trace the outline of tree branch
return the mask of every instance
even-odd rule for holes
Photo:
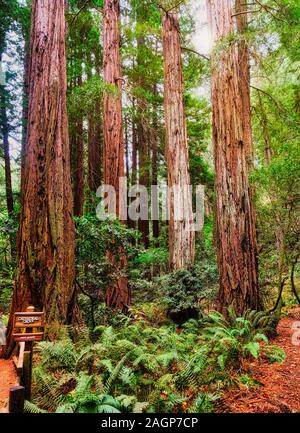
[[[231,17],[234,17],[245,14],[257,13],[261,11],[261,7],[260,9],[254,10],[250,10],[238,12],[234,14],[231,15]]]
[[[300,299],[298,294],[297,291],[294,278],[294,274],[296,265],[300,256],[300,254],[298,254],[292,265],[291,273],[290,277],[292,292],[295,296],[299,304],[300,304]]]
[[[71,27],[73,25],[75,20],[76,20],[78,16],[85,8],[88,4],[90,0],[86,0],[84,3],[75,15],[72,20],[70,24]]]
[[[170,12],[178,7],[185,2],[185,0],[181,0],[176,4],[169,9],[164,8],[161,3],[155,0],[150,1],[153,3],[166,14],[170,13]]]
[[[184,51],[190,52],[199,56],[203,58],[208,61],[210,61],[210,58],[203,54],[202,54],[191,48],[181,46],[181,49]]]
[[[166,11],[168,12],[168,13],[175,9],[185,2],[185,0],[182,0],[180,1],[175,5]]]
[[[265,10],[265,12],[269,13],[273,18],[277,20],[282,22],[286,22],[287,21],[275,15],[273,11],[277,12],[279,11],[275,8],[270,7],[272,6],[265,5],[259,0],[255,0],[255,2],[259,5],[261,9]]]

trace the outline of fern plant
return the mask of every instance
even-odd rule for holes
[[[233,308],[228,308],[228,319],[218,312],[213,312],[209,314],[206,320],[206,325],[202,332],[202,337],[205,342],[210,345],[211,351],[217,358],[218,363],[221,369],[224,369],[229,363],[238,365],[242,358],[250,356],[257,358],[268,346],[269,341],[264,332],[267,328],[269,319],[265,313],[252,311],[247,312],[244,317],[238,317],[235,313]]]
[[[74,341],[66,337],[54,342],[43,342],[37,345],[37,355],[40,362],[34,371],[33,403],[43,410],[53,412],[57,410],[63,412],[124,412],[136,411],[159,412],[212,412],[217,393],[232,383],[231,373],[233,368],[239,368],[242,358],[264,356],[271,362],[284,360],[284,354],[280,349],[269,345],[268,340],[264,333],[268,320],[262,313],[247,312],[244,317],[237,317],[231,308],[226,319],[219,313],[213,312],[200,321],[193,320],[187,321],[179,331],[174,324],[156,327],[143,320],[130,320],[122,327],[100,326],[95,329],[92,342],[85,336]]]

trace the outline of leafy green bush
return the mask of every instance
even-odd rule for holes
[[[103,411],[112,412],[140,411],[155,412],[212,412],[221,390],[233,382],[231,375],[233,368],[240,368],[240,361],[246,357],[266,356],[271,361],[283,361],[283,355],[281,350],[268,345],[268,340],[257,326],[262,314],[248,314],[248,319],[244,317],[236,317],[231,311],[228,320],[218,313],[214,312],[200,321],[188,320],[179,331],[174,325],[153,326],[137,317],[127,318],[122,327],[102,325],[95,328],[92,341],[85,334],[74,342],[67,338],[54,342],[42,342],[37,345],[37,365],[34,370],[33,380],[34,402],[41,409],[53,412],[57,410],[64,412],[99,412]]]
[[[217,312],[210,313],[206,319],[206,325],[203,330],[202,335],[204,342],[210,345],[214,354],[217,358],[219,366],[223,369],[230,363],[235,363],[239,365],[241,359],[250,356],[257,358],[263,351],[269,353],[274,353],[274,360],[283,362],[284,358],[282,351],[278,348],[278,356],[276,357],[276,349],[268,345],[269,341],[264,332],[267,328],[270,317],[263,312],[248,311],[243,318],[236,316],[233,308],[228,308],[228,317],[226,320],[223,315]]]
[[[79,287],[81,294],[80,304],[82,308],[83,316],[87,325],[92,328],[99,324],[99,311],[102,307],[100,305],[105,300],[105,291],[108,286],[122,274],[127,273],[129,269],[118,269],[112,265],[107,258],[107,251],[112,252],[116,258],[121,254],[126,254],[130,261],[137,254],[137,250],[133,245],[133,241],[137,235],[136,231],[128,229],[125,225],[114,219],[108,219],[104,221],[99,221],[95,215],[86,214],[85,216],[75,218],[76,226],[76,252],[77,286]]]
[[[166,306],[169,318],[179,325],[190,319],[197,319],[201,316],[202,304],[207,307],[208,303],[213,302],[216,296],[218,283],[218,273],[215,261],[202,242],[198,242],[197,249],[197,263],[192,267],[188,269],[180,270],[174,272],[156,279],[155,283],[157,287],[156,292],[164,294],[162,301]]]
[[[164,301],[167,306],[167,314],[176,324],[182,324],[186,321],[192,318],[197,319],[200,313],[200,306],[199,302],[202,288],[202,283],[194,269],[188,270],[179,270],[165,277],[163,281],[165,292],[165,296]]]
[[[15,250],[16,242],[16,235],[18,227],[18,216],[16,211],[11,219],[8,219],[6,212],[0,212],[0,313],[8,313],[9,309],[14,285],[16,252]]]

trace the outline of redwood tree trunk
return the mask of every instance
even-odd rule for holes
[[[147,111],[148,107],[145,99],[143,95],[137,98],[138,116],[137,129],[137,133],[139,156],[139,185],[146,187],[149,191],[150,174],[149,155],[148,157],[149,147],[149,127],[147,123]],[[141,203],[141,207],[140,211],[142,216],[147,214],[147,218],[139,219],[138,224],[138,228],[142,235],[141,241],[146,249],[149,247],[149,217],[147,212],[148,208],[148,203]],[[143,48],[145,44],[145,38],[141,35],[137,40],[137,51],[138,49],[137,61],[138,67],[142,66],[143,58]],[[141,89],[145,90],[145,81],[143,75],[139,74],[138,84]]]
[[[152,185],[157,187],[158,183],[158,152],[159,134],[157,113],[156,111],[157,107],[155,105],[154,108],[153,114],[152,133],[151,135],[152,139],[152,180]],[[154,241],[156,246],[158,246],[158,240],[160,233],[159,219],[151,221],[153,225],[152,229]],[[152,195],[153,202],[152,205],[153,209],[159,209],[159,198],[158,193]],[[157,96],[157,87],[155,84],[153,91],[154,95]]]
[[[188,267],[194,263],[194,240],[192,202],[192,196],[188,193],[187,189],[190,184],[189,163],[185,110],[183,100],[183,85],[181,51],[179,22],[175,13],[163,13],[163,41],[164,63],[164,87],[166,138],[166,153],[168,169],[168,188],[176,188],[176,194],[169,194],[169,238],[170,268],[174,270]]]
[[[100,102],[98,99],[96,102],[95,113],[92,113],[89,119],[88,156],[88,185],[90,190],[95,193],[101,184],[101,166],[102,144],[102,120],[99,115],[102,111]]]
[[[17,311],[24,311],[28,305],[33,304],[37,310],[44,310],[47,324],[58,322],[64,324],[71,323],[74,316],[76,304],[74,257],[74,235],[73,210],[70,170],[68,131],[66,104],[66,68],[65,35],[64,0],[45,1],[41,0],[32,0],[32,18],[29,93],[28,132],[23,184],[22,208],[18,238],[18,269],[10,316],[7,353],[11,350],[11,329],[13,313]]]
[[[25,41],[24,48],[24,61],[23,84],[22,107],[22,131],[21,154],[21,183],[20,190],[22,194],[23,189],[22,182],[24,178],[23,170],[24,170],[26,150],[27,135],[28,119],[28,103],[29,81],[29,60],[30,62],[29,53],[29,38],[25,30],[23,33]]]
[[[103,133],[102,128],[102,101],[100,97],[97,97],[95,104],[95,109],[90,115],[88,121],[88,184],[90,191],[95,193],[101,184],[101,166]],[[95,56],[95,64],[96,74],[101,75],[100,61],[98,53],[96,51]],[[92,78],[92,72],[91,69],[88,73],[88,79]],[[92,58],[89,59],[90,63],[92,64]]]
[[[132,147],[132,166],[130,179],[129,184],[129,186],[135,186],[137,183],[138,154],[137,143],[137,134],[136,121],[136,117],[134,114],[132,117],[131,127]],[[132,220],[128,216],[128,220],[127,223],[128,227],[133,229],[136,230],[137,226],[137,222]],[[132,107],[135,114],[135,100],[133,99],[132,103]],[[128,206],[133,202],[134,198],[129,198],[128,202]],[[135,239],[134,242],[135,244]]]
[[[84,142],[83,119],[83,115],[79,112],[77,116],[75,129],[76,133],[76,147],[74,150],[75,159],[74,164],[75,171],[73,174],[73,184],[74,206],[74,216],[80,216],[83,214],[84,200]],[[77,86],[82,86],[82,71],[80,67],[80,73],[77,79]]]
[[[12,186],[11,169],[9,149],[9,129],[7,115],[7,105],[6,90],[4,85],[0,85],[1,109],[1,124],[3,144],[3,151],[5,170],[5,183],[6,199],[8,215],[11,217],[13,215],[14,205]],[[0,64],[2,56],[0,53]]]
[[[259,91],[258,90],[257,94],[259,103],[260,115],[260,121],[262,129],[264,140],[264,156],[265,164],[268,165],[271,163],[273,156],[273,150],[271,144],[271,139],[268,126],[268,122],[267,115],[265,111],[262,99]]]
[[[216,178],[215,182],[216,196],[216,230],[220,279],[219,304],[220,311],[225,313],[228,306],[232,304],[238,314],[243,314],[248,308],[255,309],[260,308],[258,283],[256,230],[255,223],[255,214],[252,201],[252,193],[249,183],[249,170],[252,164],[252,152],[249,81],[249,55],[244,43],[232,42],[226,49],[218,50],[217,46],[212,59],[212,94],[213,116],[213,138]],[[208,3],[210,23],[213,39],[216,43],[233,32],[238,24],[238,30],[242,29],[238,18],[233,17],[234,13],[231,1],[227,0],[210,0]],[[238,1],[236,7],[241,7]]]
[[[119,0],[105,0],[104,4],[103,21],[103,46],[104,54],[103,58],[104,72],[104,81],[109,84],[116,87],[116,93],[112,92],[106,92],[104,98],[104,183],[113,186],[116,192],[117,206],[117,215],[120,216],[119,211],[119,178],[124,176],[124,146],[122,120],[122,79],[120,55],[120,33],[119,29],[120,21],[120,7]],[[116,258],[109,252],[109,259],[120,275],[115,283],[108,287],[106,293],[106,306],[126,312],[130,302],[130,291],[127,278],[122,274],[127,265],[127,257],[120,251],[120,258]]]

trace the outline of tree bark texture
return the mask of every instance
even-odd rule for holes
[[[152,132],[151,136],[152,140],[151,146],[152,150],[151,166],[152,170],[152,186],[158,186],[158,158],[159,130],[158,119],[157,117],[156,106],[154,106],[152,125]],[[160,232],[159,220],[153,220],[152,223],[153,224],[152,231],[154,240],[156,245],[159,245],[157,239],[159,238]],[[152,205],[153,209],[159,209],[159,194],[157,193],[152,196],[153,201]],[[154,93],[156,96],[157,92],[156,86],[154,86]]]
[[[238,314],[243,314],[248,309],[259,309],[260,305],[259,297],[257,259],[257,248],[255,216],[251,188],[249,184],[249,170],[252,164],[252,150],[249,81],[249,56],[244,42],[227,42],[226,38],[235,31],[244,29],[239,20],[233,17],[234,13],[231,0],[209,0],[208,5],[210,26],[213,38],[216,45],[212,54],[212,95],[213,117],[213,136],[215,167],[216,213],[216,231],[220,279],[219,306],[220,310],[226,314],[227,307],[232,304]],[[222,39],[227,47],[218,50],[218,44]],[[237,9],[242,6],[237,2]]]
[[[139,156],[139,185],[145,187],[149,192],[150,174],[149,147],[149,140],[150,136],[149,125],[147,119],[148,104],[145,98],[142,94],[142,90],[146,90],[146,86],[143,74],[141,73],[138,78],[138,83],[140,94],[136,101],[137,103],[137,111],[138,115],[137,120],[137,133]],[[138,228],[142,235],[141,241],[146,249],[149,248],[149,226],[148,203],[141,203],[141,215],[147,215],[147,219],[141,217],[138,221]],[[137,65],[142,72],[143,69],[143,49],[145,45],[145,37],[142,35],[137,38]],[[141,11],[137,14],[141,20]]]
[[[3,143],[3,153],[5,169],[5,187],[6,195],[7,211],[10,218],[13,214],[14,208],[14,203],[12,185],[11,169],[9,147],[9,128],[7,114],[7,103],[6,90],[4,85],[0,85],[1,109],[1,128]],[[0,53],[0,63],[2,56]]]
[[[163,31],[164,79],[164,100],[166,132],[166,154],[168,169],[168,188],[176,188],[177,192],[174,194],[169,194],[169,238],[170,268],[174,270],[188,267],[192,265],[194,261],[194,238],[193,223],[192,196],[188,193],[187,189],[190,184],[188,148],[185,109],[183,99],[183,84],[181,50],[179,22],[176,13],[164,13],[162,21]]]
[[[102,99],[99,95],[95,102],[95,107],[88,116],[88,186],[91,192],[95,193],[101,184],[101,165],[103,146],[102,147],[103,140],[102,103]],[[88,58],[86,63],[90,65],[88,68],[87,73],[88,80],[92,78],[92,65],[94,64],[96,75],[100,76],[101,72],[101,65],[98,50],[95,51],[95,59],[93,60],[91,54]]]
[[[24,178],[23,170],[24,171],[26,151],[27,134],[28,122],[28,103],[29,81],[29,64],[30,60],[29,55],[30,55],[29,40],[28,36],[24,30],[24,37],[25,41],[24,46],[24,61],[23,84],[22,107],[22,132],[21,155],[21,185],[20,189],[22,194],[23,188],[22,182]]]
[[[10,344],[12,319],[14,311],[23,311],[32,303],[38,311],[44,309],[47,324],[54,322],[65,324],[71,323],[76,311],[76,302],[74,258],[75,238],[70,168],[67,113],[66,108],[66,68],[64,0],[33,0],[32,5],[31,53],[30,62],[28,129],[23,185],[22,208],[18,238],[18,268],[10,315],[8,347]]]
[[[95,193],[101,184],[101,169],[102,147],[102,139],[103,135],[102,126],[102,120],[98,113],[102,113],[101,106],[101,101],[97,99],[95,109],[95,113],[92,113],[89,119],[88,149],[88,185],[90,190]]]
[[[76,146],[74,150],[75,161],[74,162],[73,185],[74,207],[74,216],[80,216],[83,214],[84,202],[84,188],[85,184],[84,179],[84,138],[83,119],[83,115],[79,112],[77,116],[75,129],[76,133]],[[76,80],[77,87],[82,87],[82,65],[79,69],[79,74]]]
[[[103,51],[104,81],[112,87],[112,91],[104,94],[104,183],[114,187],[116,192],[117,208],[116,210],[117,216],[120,216],[119,201],[119,196],[123,192],[119,190],[119,178],[124,176],[124,145],[122,121],[122,78],[120,52],[120,33],[119,29],[120,21],[120,7],[119,0],[105,0],[104,4],[103,21]],[[123,272],[127,266],[127,258],[124,253],[120,251],[117,259],[112,253],[108,253],[108,258],[120,275],[116,281],[106,290],[106,306],[126,313],[131,300],[131,296],[127,278]]]

